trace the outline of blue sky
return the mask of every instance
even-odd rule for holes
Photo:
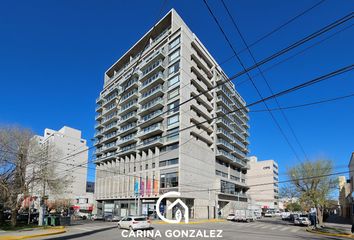
[[[201,0],[168,0],[163,9],[163,14],[158,15],[163,1],[111,1],[1,1],[0,6],[0,79],[1,83],[0,106],[0,124],[19,124],[33,129],[35,133],[42,134],[44,128],[58,129],[65,125],[80,129],[90,144],[94,133],[95,100],[103,86],[103,75],[106,69],[128,49],[159,19],[171,8],[175,8],[190,28],[194,31],[218,62],[222,62],[231,56],[232,52]],[[306,152],[310,159],[323,158],[333,159],[337,171],[346,171],[350,155],[354,148],[354,109],[354,97],[344,100],[298,109],[289,110],[285,112]],[[266,72],[265,75],[274,92],[287,88],[352,63],[354,35],[353,28],[349,28],[294,58]],[[247,42],[252,42],[318,1],[237,1],[225,0],[236,20]],[[253,47],[252,51],[256,59],[260,60],[354,10],[350,1],[341,0],[337,1],[327,0],[312,11]],[[286,168],[298,162],[273,122],[267,112],[250,113],[251,155],[255,155],[262,159],[275,159],[280,165],[280,179],[284,179]],[[278,99],[282,106],[294,105],[354,93],[353,73],[348,73]],[[219,1],[208,1],[237,50],[244,48],[241,41]],[[249,81],[236,88],[249,103],[259,99],[254,88]],[[280,113],[274,113],[301,158],[304,158]],[[241,66],[234,59],[221,66],[230,77],[241,70]],[[255,76],[254,81],[264,96],[268,96],[270,92],[261,78]],[[253,61],[245,51],[240,56],[246,66],[251,66]],[[303,49],[307,45],[261,67],[267,68],[278,61]],[[341,29],[341,27],[309,43],[309,45]],[[89,179],[94,180],[94,171],[89,170]],[[246,78],[242,77],[234,80],[236,84]],[[264,109],[263,104],[251,109]],[[276,107],[273,101],[269,101],[270,107]],[[250,75],[257,75],[256,70]]]

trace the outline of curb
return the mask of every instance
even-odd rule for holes
[[[25,239],[38,237],[49,236],[59,234],[65,233],[67,231],[62,227],[60,231],[60,228],[55,228],[53,229],[58,229],[58,231],[53,231],[45,233],[34,234],[30,235],[16,236],[7,235],[9,236],[0,236],[0,240],[14,240]]]
[[[322,235],[330,236],[339,237],[343,237],[347,238],[354,239],[354,235],[352,234],[340,234],[330,233],[318,231],[310,230],[311,229],[306,229],[306,231],[312,233]]]
[[[179,224],[195,224],[210,223],[225,222],[227,221],[223,219],[210,219],[212,220],[208,219],[210,220],[204,220],[189,222],[188,223],[182,222],[176,223]],[[159,221],[157,222],[153,222],[153,224],[170,224],[162,221]]]

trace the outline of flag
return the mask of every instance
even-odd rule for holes
[[[147,190],[146,188],[147,195],[150,195],[151,193],[151,180],[147,178],[146,182],[147,180]]]
[[[135,195],[138,195],[139,193],[139,182],[138,178],[135,178],[134,187],[134,191]]]
[[[143,196],[144,194],[144,182],[142,178],[141,177],[140,186],[140,195]]]

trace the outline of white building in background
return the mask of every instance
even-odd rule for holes
[[[266,160],[258,161],[258,158],[252,155],[249,159],[250,168],[248,172],[248,184],[250,188],[248,192],[250,199],[251,204],[264,209],[279,209],[279,199],[278,195],[279,191],[278,184],[278,164],[273,160]],[[261,185],[267,183],[271,183],[274,182],[273,184]]]
[[[96,185],[97,213],[111,212],[121,216],[138,213],[154,214],[156,201],[161,194],[170,191],[179,191],[183,202],[188,206],[191,218],[213,218],[220,212],[225,215],[234,209],[247,209],[247,179],[248,161],[246,157],[248,152],[249,120],[246,104],[226,75],[202,43],[183,21],[175,10],[171,10],[114,64],[105,72],[103,89],[96,101],[96,171]],[[165,199],[162,204],[164,209],[171,203],[170,199]],[[197,97],[179,108],[178,105],[193,97]],[[180,132],[179,130],[195,124],[200,125]],[[214,120],[215,115],[221,117]]]
[[[78,196],[86,196],[87,167],[88,155],[86,140],[81,138],[81,131],[70,127],[64,126],[60,130],[44,129],[44,136],[34,136],[40,142],[42,146],[49,146],[47,151],[52,151],[47,159],[54,162],[47,165],[54,168],[53,171],[53,178],[60,180],[60,176],[68,180],[68,184],[60,195],[46,188],[45,191],[45,195],[47,195],[49,200],[64,199],[70,199],[74,200]],[[35,186],[35,191],[32,195],[42,196],[45,186]],[[73,167],[81,164],[85,167]]]

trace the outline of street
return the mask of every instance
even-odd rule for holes
[[[312,234],[305,231],[305,227],[300,227],[292,225],[291,223],[272,218],[266,218],[255,222],[249,223],[227,222],[211,223],[189,224],[185,225],[181,224],[174,225],[170,224],[153,224],[154,229],[150,231],[161,232],[161,237],[157,236],[153,237],[149,236],[143,237],[137,236],[138,231],[131,236],[127,230],[116,229],[117,223],[99,222],[92,222],[88,221],[68,227],[68,231],[64,234],[39,239],[99,239],[112,240],[129,238],[134,239],[178,239],[183,238],[170,234],[176,230],[195,230],[191,232],[194,232],[210,233],[210,230],[222,230],[221,237],[218,239],[241,239],[254,240],[275,239],[284,240],[307,239],[342,239],[335,237],[330,237]],[[203,239],[207,237],[195,237],[192,239]]]

